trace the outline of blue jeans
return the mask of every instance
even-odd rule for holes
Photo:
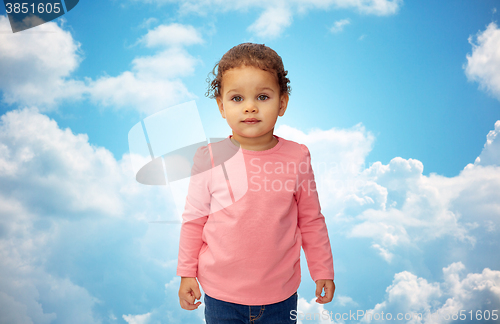
[[[266,305],[251,306],[227,302],[216,299],[209,296],[205,293],[204,301],[205,305],[205,316],[206,324],[273,324],[284,323],[289,324],[296,323],[296,320],[291,320],[292,314],[296,314],[298,293],[296,292],[286,300],[277,303]]]

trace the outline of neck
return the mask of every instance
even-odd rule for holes
[[[277,138],[272,134],[272,132],[261,137],[257,138],[247,138],[239,136],[233,132],[233,135],[230,139],[235,145],[247,150],[258,151],[262,151],[267,150],[272,148],[279,142]]]

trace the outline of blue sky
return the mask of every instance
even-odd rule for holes
[[[291,80],[292,92],[287,112],[277,123],[276,134],[309,145],[314,163],[336,163],[347,168],[320,170],[316,172],[321,202],[331,238],[336,272],[336,301],[322,307],[312,302],[314,288],[304,261],[299,307],[303,312],[372,310],[396,313],[500,309],[500,265],[495,247],[499,243],[500,199],[500,53],[499,5],[497,1],[401,1],[396,0],[250,1],[103,1],[82,1],[61,19],[12,35],[3,6],[0,10],[0,217],[0,323],[202,323],[202,313],[182,311],[177,302],[178,279],[175,275],[179,225],[150,223],[154,219],[170,219],[175,208],[168,188],[144,186],[135,182],[128,152],[128,131],[141,119],[176,104],[195,99],[207,137],[225,137],[231,133],[212,99],[205,98],[206,77],[220,57],[231,47],[246,41],[264,43],[277,51],[282,57]]]

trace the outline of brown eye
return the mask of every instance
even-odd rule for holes
[[[243,99],[239,96],[236,96],[234,97],[230,100],[237,102],[241,102],[242,100]]]
[[[258,99],[261,100],[265,100],[269,98],[267,95],[259,95]]]

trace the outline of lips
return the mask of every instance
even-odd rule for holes
[[[255,118],[248,118],[246,119],[242,122],[249,123],[255,123],[259,122],[259,120]]]

